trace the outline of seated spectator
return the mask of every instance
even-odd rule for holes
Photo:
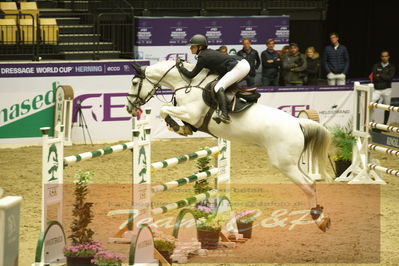
[[[221,46],[216,50],[218,51],[225,54],[228,54],[228,50],[226,46],[223,45]]]
[[[314,47],[308,47],[306,50],[306,59],[307,63],[306,74],[307,74],[306,85],[318,85],[319,83],[321,67],[320,63],[319,54],[315,49]]]
[[[261,56],[262,68],[262,85],[265,86],[278,86],[279,76],[280,59],[279,55],[274,49],[275,43],[274,39],[268,39],[266,42],[267,49],[266,50],[262,52]]]
[[[303,85],[305,80],[306,74],[307,63],[305,55],[304,55],[299,52],[299,46],[295,43],[291,43],[289,53],[283,58],[282,63],[282,67],[285,73],[284,76],[284,81],[286,86],[299,86]]]
[[[238,51],[237,55],[245,59],[249,62],[251,68],[249,73],[247,77],[244,79],[246,82],[248,87],[254,86],[255,85],[255,81],[256,71],[259,67],[260,65],[260,58],[258,52],[251,47],[251,42],[249,38],[244,38],[242,41],[243,46],[242,50]]]
[[[346,81],[346,76],[348,72],[349,68],[349,55],[346,47],[339,43],[339,37],[337,33],[330,33],[330,40],[331,44],[326,47],[324,51],[323,58],[323,64],[325,69],[327,73],[328,85],[332,86],[337,85],[345,85]]]
[[[280,86],[284,86],[285,85],[284,78],[285,73],[283,68],[281,67],[281,63],[283,59],[289,51],[289,45],[286,45],[281,49],[280,54],[280,67],[279,80],[279,84]]]

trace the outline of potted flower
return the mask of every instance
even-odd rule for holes
[[[72,245],[64,247],[64,255],[67,257],[67,266],[75,266],[92,265],[91,261],[98,252],[103,250],[100,243],[93,241],[94,232],[88,227],[94,217],[91,209],[93,204],[92,202],[87,202],[88,186],[90,179],[95,175],[91,172],[84,172],[79,169],[75,175],[74,188],[74,194],[75,200],[72,211],[73,219],[71,226],[71,235],[67,238],[71,239]]]
[[[95,266],[95,264],[90,263],[97,253],[103,251],[103,248],[101,247],[101,243],[93,241],[93,242],[85,244],[82,244],[67,246],[64,247],[64,254],[67,259],[67,265],[70,266]]]
[[[158,251],[169,263],[170,264],[172,264],[172,259],[170,258],[175,248],[176,247],[174,242],[166,239],[158,239],[154,240],[154,245],[155,247]]]
[[[201,248],[206,249],[217,249],[219,240],[219,235],[221,231],[221,227],[222,221],[217,217],[216,213],[214,213],[212,208],[207,206],[198,205],[194,211],[193,214],[196,220],[197,228],[198,239],[201,243]]]
[[[336,177],[338,177],[351,165],[352,159],[352,151],[355,140],[351,133],[351,124],[344,126],[337,126],[331,129],[330,129],[332,137],[332,142],[336,148],[336,152],[333,158],[334,163],[335,161],[335,169],[334,169]]]
[[[256,211],[252,210],[243,210],[241,211],[236,211],[236,220],[238,231],[239,233],[243,234],[244,239],[245,238],[251,238],[252,234],[252,225],[256,218]]]
[[[105,251],[100,251],[95,255],[93,261],[92,259],[92,263],[97,266],[111,266],[109,265],[116,266],[121,266],[123,261],[125,260],[125,257],[122,255],[117,253],[113,253]]]

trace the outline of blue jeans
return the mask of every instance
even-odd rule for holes
[[[278,74],[275,78],[271,78],[263,76],[262,79],[262,85],[265,86],[278,86],[279,82],[279,78]]]
[[[246,86],[248,87],[255,86],[255,76],[251,77],[252,76],[248,76],[242,80],[245,81],[246,81]]]

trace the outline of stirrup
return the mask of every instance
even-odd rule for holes
[[[229,118],[228,114],[226,118],[220,110],[219,110],[215,113],[217,113],[217,117],[213,117],[213,119],[217,124],[221,124],[219,123],[222,122],[228,124],[231,122],[230,117]]]

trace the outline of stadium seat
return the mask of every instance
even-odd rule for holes
[[[0,2],[0,9],[3,14],[5,14],[4,18],[7,19],[16,19],[16,16],[7,16],[7,14],[18,14],[18,10],[17,7],[16,2]]]
[[[12,44],[16,44],[17,40],[17,27],[16,20],[14,19],[0,19],[0,43],[8,45]]]
[[[29,14],[33,16],[36,24],[37,18],[38,18],[39,10],[38,10],[36,2],[20,2],[20,10],[21,14]],[[21,17],[27,19],[32,18],[29,16],[23,16]]]
[[[20,29],[20,39],[23,44],[32,44],[35,42],[36,38],[36,26],[33,26],[34,24],[31,18],[27,18],[29,19],[20,19],[19,23]]]
[[[58,37],[59,29],[55,18],[43,18],[39,20],[40,26],[41,35],[41,39],[44,44],[50,44],[54,45],[58,43]]]

